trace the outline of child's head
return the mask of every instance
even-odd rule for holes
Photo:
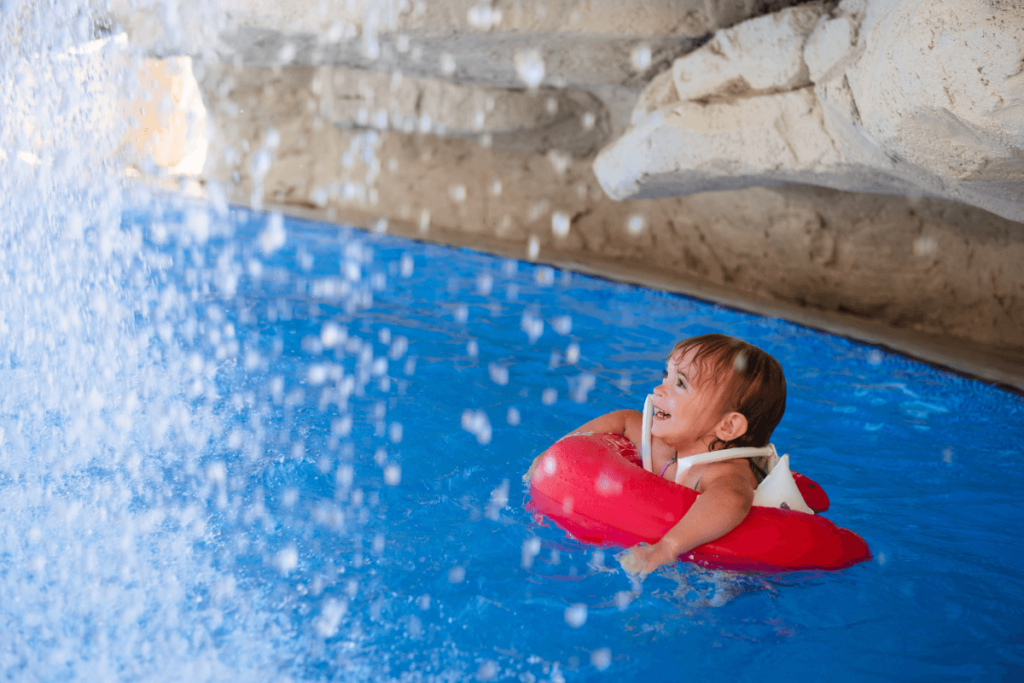
[[[716,439],[710,448],[751,446],[762,447],[769,443],[772,433],[783,417],[786,400],[786,384],[782,367],[776,359],[758,347],[738,339],[721,334],[707,334],[682,340],[675,345],[668,358],[681,357],[692,351],[691,365],[697,374],[693,381],[708,387],[720,387],[720,414],[736,411],[747,419],[747,429],[742,435],[727,442]]]

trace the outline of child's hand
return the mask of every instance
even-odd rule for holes
[[[618,558],[621,566],[627,573],[638,575],[641,579],[661,566],[674,562],[677,557],[673,554],[667,554],[660,544],[651,545],[642,543],[630,548]]]

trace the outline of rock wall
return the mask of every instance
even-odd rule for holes
[[[632,116],[633,127],[600,155],[594,166],[609,195],[622,199],[786,183],[804,183],[845,190],[942,197],[968,203],[1017,221],[1024,220],[1024,3],[981,0],[845,0],[839,4],[816,2],[750,20],[720,32],[701,48],[681,58],[642,97]]]
[[[344,16],[327,2],[326,14],[270,3],[238,3],[219,15],[222,54],[196,50],[192,68],[205,104],[207,157],[200,179],[209,195],[237,203],[558,264],[709,298],[881,343],[969,372],[1024,388],[1024,225],[924,189],[902,156],[888,171],[848,172],[848,177],[871,177],[870,193],[821,188],[819,163],[809,164],[813,177],[792,173],[792,160],[820,155],[823,116],[805,121],[827,79],[806,83],[818,70],[807,57],[815,32],[834,35],[853,4],[810,3],[765,15],[787,3],[649,3],[626,14],[569,1],[551,4],[543,19],[529,3],[434,3],[437,12],[375,15],[364,6]],[[627,160],[640,170],[618,185],[608,180],[609,159]],[[628,186],[645,199],[617,200],[618,188]],[[763,149],[765,139],[781,146],[776,159]],[[690,143],[704,146],[690,159],[680,156]],[[851,171],[844,162],[826,169],[833,176]],[[716,138],[732,126],[743,134]],[[688,122],[669,130],[671,116]]]

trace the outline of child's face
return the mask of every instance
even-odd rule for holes
[[[692,361],[697,349],[689,349],[685,353],[677,352],[668,361],[664,380],[654,388],[654,417],[651,434],[679,451],[681,456],[705,451],[714,436],[714,431],[722,415],[720,403],[724,385],[715,383],[707,374],[698,378]]]

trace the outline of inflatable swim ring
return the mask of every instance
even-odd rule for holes
[[[643,457],[626,437],[609,434],[581,434],[563,438],[547,450],[539,459],[530,482],[530,510],[549,519],[576,538],[589,543],[629,547],[641,542],[656,543],[686,512],[700,494],[643,469]],[[730,532],[679,557],[705,567],[769,571],[808,569],[840,569],[872,558],[866,542],[854,532],[839,527],[811,511],[828,509],[828,499],[823,490],[808,478],[795,474],[788,476],[803,497],[807,513],[782,503],[783,508],[765,505],[757,499],[746,518]],[[785,459],[775,456],[777,464]]]

